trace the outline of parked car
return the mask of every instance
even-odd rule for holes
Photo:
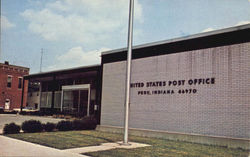
[[[21,110],[24,112],[34,112],[39,110],[37,109],[32,108],[34,107],[25,107]],[[13,110],[17,112],[20,112],[21,111],[20,108],[14,108]]]

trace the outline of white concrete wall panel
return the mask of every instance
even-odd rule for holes
[[[232,137],[241,138],[250,138],[250,77],[250,43],[245,43],[232,45],[185,52],[173,54],[156,56],[137,59],[132,61],[132,83],[144,83],[144,87],[131,88],[131,93],[130,116],[129,127],[156,130],[207,135]],[[123,126],[126,70],[126,61],[107,63],[103,65],[103,79],[102,100],[101,125]],[[211,84],[189,85],[187,81],[190,79],[199,79],[201,78],[215,78],[215,83]],[[175,94],[166,94],[138,95],[138,91],[153,91],[156,90],[174,90]],[[166,81],[167,85],[160,87],[146,87],[145,83],[155,81]],[[168,86],[168,81],[173,81],[176,80],[185,80],[185,84],[178,86]],[[178,89],[196,89],[197,93],[178,94]]]

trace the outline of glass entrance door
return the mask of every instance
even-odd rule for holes
[[[74,85],[62,86],[61,99],[61,112],[72,114],[75,114],[81,116],[89,116],[90,100],[90,93],[91,91],[90,84],[82,84],[80,85]]]
[[[89,93],[88,90],[84,89],[85,90],[67,90],[63,92],[63,99],[62,108],[63,112],[67,113],[68,114],[77,114],[82,116],[86,116],[88,111],[88,93]]]

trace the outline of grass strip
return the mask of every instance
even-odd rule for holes
[[[131,149],[118,149],[89,153],[84,154],[95,157],[105,157],[109,156],[124,157],[130,156],[131,157],[136,157],[140,156],[147,157],[163,157],[174,156],[178,157],[191,156],[195,157],[200,156],[209,157],[213,156],[230,157],[248,157],[249,153],[249,150],[235,149],[218,146],[206,145],[193,143],[180,141],[175,141],[162,139],[141,137],[135,136],[129,136],[129,141],[148,144],[152,146],[147,147]],[[96,146],[102,143],[108,143],[113,142],[122,141],[124,135],[120,134],[109,133],[97,131],[65,131],[63,132],[54,132],[32,133],[10,134],[6,136],[26,141],[59,149],[65,149],[81,147],[92,146]]]

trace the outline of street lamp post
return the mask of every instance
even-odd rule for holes
[[[128,34],[128,43],[127,62],[127,69],[126,86],[125,104],[124,127],[124,139],[123,143],[124,145],[128,145],[128,128],[129,114],[130,96],[130,88],[131,70],[131,58],[132,54],[133,30],[133,23],[134,5],[134,0],[130,0],[129,11],[129,17]]]

